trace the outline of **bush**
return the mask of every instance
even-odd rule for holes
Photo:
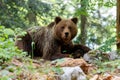
[[[25,52],[21,52],[23,51],[16,49],[18,48],[14,46],[14,41],[15,31],[9,28],[5,28],[4,26],[0,26],[0,63],[1,65],[6,62],[10,60],[15,56],[19,56],[20,57],[25,56]]]

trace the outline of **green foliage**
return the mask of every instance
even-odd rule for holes
[[[14,33],[15,33],[12,29],[3,27],[4,26],[0,26],[0,63],[1,65],[7,61],[11,60],[14,56],[19,56],[19,57],[24,55],[26,54],[16,48],[14,45],[14,40],[13,36],[14,38]]]
[[[47,74],[50,74],[48,73],[53,72],[59,75],[63,74],[64,73],[61,67],[59,66],[56,67],[52,66],[51,67],[46,65],[44,70],[40,71]]]
[[[101,62],[97,62],[97,64],[98,68],[96,72],[98,73],[109,72],[113,72],[117,69],[115,68],[119,69],[120,65],[120,60],[113,60],[115,61],[111,61]]]
[[[63,74],[63,69],[62,71],[61,67],[54,67],[53,66],[52,71],[58,74]]]
[[[17,36],[26,36],[24,35],[28,33],[26,31],[22,31],[24,30],[20,28],[15,28],[14,31],[15,35],[14,33],[15,38]]]
[[[116,45],[116,36],[114,37],[112,37],[104,42],[102,45],[103,46],[101,46],[97,49],[104,52],[111,51],[112,51],[112,49],[113,47],[111,46]]]
[[[38,15],[40,17],[39,20],[41,17],[41,22],[42,20],[43,22],[44,18],[40,16],[45,16],[47,15],[43,13],[48,13],[50,11],[51,7],[51,5],[42,1],[38,0],[18,0],[20,1],[16,0],[1,0],[0,3],[0,15],[3,15],[1,16],[0,17],[0,25],[2,25],[6,27],[13,28],[18,27],[25,28],[33,24],[33,25],[37,25],[38,23],[37,19]]]
[[[18,1],[16,0],[12,1],[14,0],[1,0],[0,3],[1,4],[0,7],[0,15],[3,15],[1,16],[0,17],[0,25],[4,25],[6,27],[12,27],[13,28],[17,26],[18,27],[23,27],[27,24],[24,22],[26,22],[24,18],[26,16],[20,14],[26,14],[26,10],[24,9],[25,7],[25,0]]]
[[[0,80],[10,80],[12,79],[7,76],[3,76],[5,77],[0,78]]]

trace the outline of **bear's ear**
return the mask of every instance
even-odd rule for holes
[[[55,20],[56,25],[58,23],[62,20],[60,17],[56,17]]]
[[[77,18],[72,18],[71,20],[76,24],[77,24],[78,20]]]

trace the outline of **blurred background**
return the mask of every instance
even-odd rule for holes
[[[79,19],[78,28],[78,33],[76,37],[73,41],[76,43],[82,44],[87,46],[91,48],[92,49],[98,49],[107,52],[111,51],[116,50],[116,0],[0,0],[0,26],[4,26],[4,28],[9,28],[13,30],[14,30],[17,28],[19,28],[25,30],[33,26],[45,26],[52,22],[56,16],[59,16],[63,18],[69,18],[76,17]]]

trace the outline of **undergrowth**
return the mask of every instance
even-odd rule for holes
[[[22,50],[18,50],[17,47],[14,46],[14,41],[15,43],[14,38],[16,34],[17,33],[13,30],[9,28],[5,28],[4,26],[0,26],[0,65],[1,65],[10,60],[14,57],[17,56],[18,57],[22,57],[26,55],[26,53],[21,51]]]

